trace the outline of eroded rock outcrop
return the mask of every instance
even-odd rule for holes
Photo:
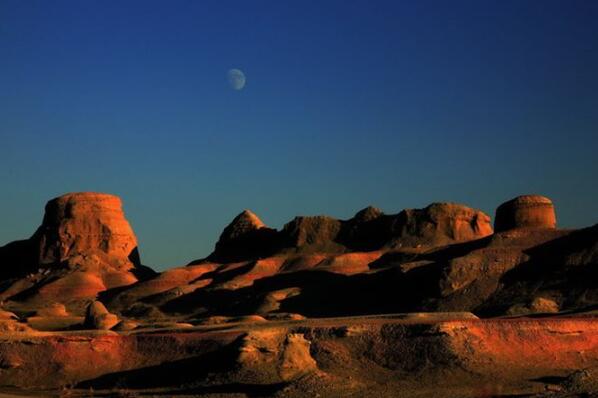
[[[285,225],[282,232],[285,242],[288,246],[298,248],[311,247],[317,250],[332,251],[341,250],[340,245],[336,240],[341,230],[342,224],[339,220],[326,216],[301,216],[294,219]]]
[[[496,210],[495,227],[496,232],[500,232],[518,228],[556,228],[556,217],[554,207],[552,201],[545,197],[537,195],[524,195],[519,196],[500,205]]]
[[[93,193],[85,192],[67,194],[49,201],[46,206],[44,219],[34,238],[39,244],[39,263],[43,265],[60,263],[78,255],[88,255],[94,253],[100,253],[114,260],[111,265],[118,268],[127,269],[139,263],[137,251],[137,240],[130,225],[126,219],[122,210],[122,202],[117,196],[100,193]]]
[[[400,246],[410,246],[418,244],[430,246],[478,239],[493,234],[489,216],[482,212],[462,205],[450,203],[434,203],[423,209],[407,209],[398,214],[393,224],[393,235]]]
[[[278,249],[278,235],[276,230],[267,227],[259,218],[259,217],[249,210],[245,210],[234,218],[232,222],[225,228],[216,244],[215,251],[210,257],[211,260],[225,262],[237,261],[242,259],[263,257],[271,254]]]
[[[85,327],[91,329],[106,330],[110,329],[119,323],[119,318],[114,314],[110,313],[102,303],[98,301],[94,301],[88,306],[85,317],[84,324]]]
[[[286,254],[292,253],[307,254],[326,253],[337,254],[354,251],[374,251],[386,247],[429,247],[477,239],[493,234],[489,216],[482,212],[462,205],[447,203],[435,203],[423,209],[407,209],[395,215],[386,215],[380,209],[370,206],[360,210],[352,219],[342,220],[327,216],[298,216],[289,222],[279,231],[266,227],[256,215],[247,210],[238,215],[223,231],[213,253],[208,257],[209,261],[231,262],[256,259],[281,253]],[[193,264],[203,261],[199,260]]]
[[[267,227],[252,211],[244,210],[223,231],[212,256],[193,265],[171,269],[153,277],[138,281],[136,260],[128,255],[136,240],[122,212],[120,201],[104,194],[69,194],[50,202],[41,228],[27,244],[38,249],[40,261],[29,275],[6,284],[0,295],[7,308],[20,314],[15,303],[35,311],[51,302],[60,302],[71,316],[82,316],[90,300],[100,299],[115,314],[142,322],[148,319],[170,321],[170,317],[185,314],[199,319],[216,315],[235,316],[258,314],[269,317],[279,313],[298,313],[309,317],[421,311],[471,311],[483,316],[502,315],[522,310],[527,313],[566,311],[598,303],[597,289],[589,282],[595,280],[598,242],[596,227],[575,231],[546,228],[551,222],[533,220],[550,220],[551,202],[547,198],[521,197],[501,206],[497,223],[510,218],[515,229],[493,235],[490,218],[481,211],[454,203],[435,203],[423,209],[408,209],[389,216],[371,205],[346,221],[326,216],[296,217],[280,231]],[[550,307],[536,297],[554,298],[555,305]],[[26,247],[23,242],[13,247]],[[521,226],[545,225],[535,228]]]
[[[137,249],[137,240],[129,223],[125,218],[120,198],[107,194],[87,192],[67,194],[49,201],[46,206],[42,224],[30,239],[12,243],[0,249],[0,260],[3,278],[11,280],[0,291],[0,300],[23,303],[37,308],[51,302],[65,304],[76,301],[84,302],[95,297],[99,292],[112,288],[128,285],[154,274],[150,269],[141,265]],[[79,306],[75,312],[79,312],[83,309]]]
[[[392,235],[392,222],[395,217],[386,215],[379,209],[373,206],[369,206],[356,213],[354,217],[344,222],[341,230],[339,239],[344,245],[353,250],[361,250],[365,251],[376,250],[387,244]]]
[[[310,354],[310,341],[305,339],[304,335],[297,333],[289,333],[283,329],[270,329],[262,331],[254,331],[246,334],[242,339],[237,360],[241,373],[248,372],[258,375],[262,378],[276,382],[287,382],[316,371],[317,363]]]

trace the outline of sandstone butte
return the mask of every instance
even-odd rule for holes
[[[76,396],[85,396],[88,390],[136,394],[167,393],[183,396],[351,396],[546,396],[571,396],[598,391],[598,323],[593,316],[598,300],[598,225],[571,231],[557,228],[554,204],[546,196],[522,195],[498,206],[494,220],[481,211],[455,203],[434,203],[421,209],[407,209],[391,215],[369,205],[347,221],[323,216],[297,216],[279,230],[266,226],[255,213],[245,209],[225,227],[210,256],[158,273],[141,264],[136,237],[117,196],[99,193],[71,193],[48,201],[40,228],[30,238],[0,247],[0,385],[15,387],[0,392],[13,393],[70,390]]]
[[[126,270],[130,269],[139,262],[137,252],[137,240],[130,225],[126,219],[122,210],[122,201],[116,196],[97,193],[75,193],[62,196],[52,200],[47,203],[42,224],[35,235],[39,248],[39,261],[41,265],[61,263],[79,255],[85,255],[100,253],[111,260],[108,265],[117,268]]]

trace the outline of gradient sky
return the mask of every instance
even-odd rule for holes
[[[391,214],[408,207],[423,207],[434,201],[457,201],[493,214],[496,205],[519,194],[540,193],[554,199],[560,225],[573,228],[598,222],[598,1],[592,1],[303,1],[46,1],[0,0],[0,245],[30,236],[41,221],[46,200],[70,191],[99,191],[119,195],[139,240],[142,262],[161,270],[208,255],[224,226],[245,207],[254,210],[267,224],[278,228],[296,215],[327,214],[345,219],[371,203]],[[248,83],[241,92],[230,89],[226,72],[233,67],[245,71]]]

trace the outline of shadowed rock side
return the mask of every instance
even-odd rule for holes
[[[556,228],[556,217],[553,204],[551,200],[545,197],[537,195],[523,195],[506,202],[499,206],[496,212],[495,228],[496,232],[500,232],[511,229],[518,228]]]
[[[224,229],[217,243],[214,251],[209,258],[212,261],[225,262],[233,262],[248,258],[255,258],[267,256],[277,251],[280,245],[278,235],[274,229],[269,228],[252,212],[248,210],[244,210]]]
[[[221,316],[233,317],[255,314],[271,318],[284,314],[300,314],[310,317],[343,316],[418,311],[470,311],[486,316],[579,311],[598,304],[597,290],[592,286],[598,241],[594,227],[579,231],[559,230],[551,223],[529,225],[518,223],[499,233],[492,234],[489,217],[483,213],[460,205],[438,203],[419,210],[405,210],[396,215],[385,215],[377,208],[367,207],[350,220],[341,221],[326,217],[298,217],[286,225],[271,242],[276,242],[275,251],[271,256],[238,258],[227,263],[205,261],[185,268],[194,276],[178,285],[158,283],[163,277],[139,283],[104,297],[110,308],[131,315],[131,308],[157,313],[165,317],[184,315],[190,320]],[[503,204],[498,211],[507,219],[521,219],[521,208]],[[244,213],[234,220],[249,218],[256,227],[226,229],[243,232],[234,236],[244,236],[244,230],[255,231],[266,227]],[[164,272],[164,278],[184,271],[183,267]],[[558,281],[560,288],[550,284]]]
[[[223,316],[230,317],[258,314],[269,319],[296,314],[312,317],[343,316],[418,311],[471,311],[484,316],[513,315],[578,311],[598,303],[597,291],[591,284],[596,262],[593,249],[598,243],[593,227],[579,231],[561,230],[538,223],[522,228],[520,223],[493,235],[489,217],[483,213],[460,205],[436,203],[422,209],[403,211],[396,215],[386,215],[370,206],[346,221],[325,217],[297,217],[278,232],[270,229],[270,242],[277,243],[268,249],[270,254],[253,252],[244,258],[236,257],[234,262],[202,261],[190,266],[167,271],[160,277],[101,295],[111,309],[129,316],[147,313],[159,314],[163,317],[182,316],[189,321]],[[245,212],[235,219],[234,226],[244,219],[253,220],[248,228],[228,228],[224,236],[234,235],[238,239],[248,233],[266,228],[256,217]],[[503,205],[499,209],[502,218],[521,219],[521,208]],[[169,275],[178,275],[186,269],[191,276],[177,285],[158,282]],[[527,271],[525,282],[520,276],[527,268],[536,272]],[[549,284],[559,278],[560,288]],[[584,275],[590,277],[585,284],[580,282]]]
[[[480,211],[461,205],[449,203],[435,203],[423,209],[407,209],[395,215],[386,215],[380,210],[370,206],[360,211],[350,220],[338,220],[328,216],[300,216],[285,224],[281,231],[269,228],[251,211],[245,210],[234,219],[223,231],[213,253],[205,260],[219,262],[229,262],[254,260],[276,254],[341,253],[355,251],[369,251],[392,247],[405,247],[436,246],[482,238],[492,234],[490,217]],[[191,264],[195,264],[204,260],[198,260]]]
[[[478,239],[493,234],[489,216],[480,211],[469,208],[465,206],[449,203],[435,203],[423,209],[410,209],[402,211],[395,219],[392,227],[393,243],[395,247],[408,246],[436,246]]]

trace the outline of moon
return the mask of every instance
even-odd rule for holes
[[[238,91],[243,89],[246,83],[246,79],[245,75],[241,70],[237,69],[230,69],[228,72],[228,78],[229,84],[233,89]]]

